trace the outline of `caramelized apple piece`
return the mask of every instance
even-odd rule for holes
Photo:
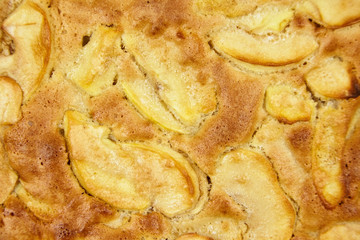
[[[250,34],[240,29],[227,29],[219,32],[215,35],[212,41],[213,45],[218,51],[226,54],[234,58],[247,63],[266,66],[281,66],[299,62],[314,52],[318,48],[318,44],[313,36],[301,33],[287,33],[289,34],[282,33],[275,35],[270,35],[258,36]]]
[[[188,233],[190,234],[186,234],[181,236],[175,239],[178,240],[212,240],[212,238],[207,237],[199,235],[195,233]]]
[[[101,25],[92,35],[90,40],[87,45],[85,45],[79,56],[80,56],[72,70],[68,73],[68,77],[84,90],[91,95],[97,95],[103,92],[107,88],[111,86],[117,74],[117,69],[116,58],[121,52],[121,34],[116,30]]]
[[[244,206],[248,214],[248,218],[245,221],[249,228],[246,234],[248,239],[290,239],[292,234],[295,218],[295,212],[289,201],[280,187],[275,173],[267,159],[259,154],[248,150],[240,149],[226,154],[221,160],[215,174],[215,183],[231,196],[240,204]]]
[[[4,202],[13,190],[17,181],[18,178],[16,174],[11,168],[8,163],[5,159],[4,150],[2,145],[0,141],[0,187],[1,185],[0,192],[0,204],[3,204]]]
[[[267,88],[266,93],[265,107],[269,114],[278,119],[279,121],[291,124],[298,121],[306,121],[310,120],[313,110],[314,104],[308,95],[307,99],[305,94],[300,94],[297,90],[286,85],[275,85]]]
[[[21,109],[20,109],[22,101],[22,92],[20,87],[13,79],[6,77],[0,77],[0,124],[13,124],[17,122],[21,117]]]
[[[25,1],[4,21],[3,26],[4,30],[12,37],[15,43],[15,54],[8,56],[0,56],[0,72],[6,72],[15,79],[19,84],[24,93],[24,100],[28,99],[32,93],[36,90],[40,83],[45,72],[49,58],[51,41],[50,30],[45,14],[39,6],[29,1]]]
[[[333,208],[343,199],[345,192],[342,176],[341,162],[342,154],[345,142],[345,139],[350,120],[346,119],[344,110],[336,109],[334,106],[328,105],[319,110],[312,150],[312,173],[315,185],[324,204],[329,208]]]
[[[272,33],[278,33],[284,30],[289,23],[292,19],[294,15],[294,11],[290,7],[282,5],[264,4],[266,5],[261,6],[251,13],[247,15],[240,18],[239,23],[241,23],[247,31],[258,34],[262,34],[271,32]]]
[[[357,92],[356,85],[356,77],[352,73],[352,68],[350,63],[343,61],[338,58],[330,58],[325,61],[319,64],[319,66],[311,70],[305,77],[308,86],[314,93],[320,97],[324,98],[346,98],[356,96]]]
[[[310,0],[311,3],[316,7],[318,11],[320,16],[320,20],[330,27],[339,27],[357,20],[360,18],[360,0]]]
[[[164,214],[171,217],[192,209],[198,201],[199,195],[199,185],[196,173],[184,157],[180,154],[164,147],[130,143],[115,143],[109,139],[110,129],[91,122],[85,115],[74,111],[67,111],[64,120],[65,136],[68,143],[72,168],[80,183],[88,192],[118,208],[123,209],[144,210],[151,205]]]
[[[157,39],[147,38],[144,34],[136,32],[132,32],[123,34],[123,40],[126,48],[130,53],[134,55],[137,62],[144,70],[151,79],[161,99],[167,106],[172,113],[184,124],[188,126],[193,126],[197,124],[201,121],[202,115],[210,113],[216,109],[216,99],[214,86],[210,81],[206,84],[203,84],[197,80],[199,72],[192,67],[181,62],[182,50],[178,45],[173,42],[159,38]]]

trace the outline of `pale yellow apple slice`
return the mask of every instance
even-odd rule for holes
[[[135,56],[135,59],[151,79],[156,87],[158,93],[162,100],[167,106],[182,123],[188,126],[193,126],[197,124],[201,121],[202,115],[210,113],[216,109],[216,99],[214,86],[210,80],[206,84],[202,84],[198,79],[199,71],[194,69],[194,67],[185,64],[181,62],[181,56],[183,56],[183,50],[174,42],[160,38],[154,39],[146,37],[145,34],[137,32],[123,33],[123,41],[126,48],[129,52]]]
[[[274,117],[280,121],[290,124],[299,121],[307,121],[311,119],[312,113],[314,110],[315,103],[310,99],[310,97],[300,93],[298,90],[287,85],[275,85],[267,88],[266,92],[265,105],[266,110]]]
[[[356,21],[360,18],[360,0],[309,0],[316,7],[318,11],[320,16],[320,20],[330,27],[339,27],[346,24]]]
[[[4,30],[13,38],[15,45],[15,54],[8,56],[0,56],[0,72],[6,72],[18,82],[23,91],[25,101],[36,90],[40,83],[45,72],[50,53],[51,37],[50,29],[44,11],[37,5],[29,1],[25,1],[4,21],[3,26]]]
[[[194,4],[196,8],[196,12],[201,12],[207,14],[222,14],[228,17],[235,18],[233,17],[238,17],[248,13],[256,9],[256,7],[267,2],[270,2],[270,0],[254,0],[250,1],[232,0],[231,1],[227,0],[194,0]]]
[[[16,174],[11,168],[5,158],[5,153],[1,141],[0,144],[0,193],[0,204],[3,204],[4,202],[13,190],[14,188],[18,178]]]
[[[334,106],[328,105],[319,109],[319,110],[312,150],[312,174],[314,181],[316,187],[322,200],[328,208],[333,208],[343,199],[345,192],[344,184],[342,178],[341,159],[348,127],[350,120],[345,117],[346,115],[345,110],[336,109]]]
[[[181,154],[163,147],[140,144],[116,143],[109,139],[110,129],[91,122],[85,115],[74,111],[67,111],[64,118],[65,136],[68,144],[72,168],[80,183],[89,193],[120,209],[143,210],[151,206],[170,217],[177,215],[190,210],[195,207],[200,195],[198,178],[192,167]]]
[[[244,206],[248,215],[245,221],[249,228],[246,234],[246,239],[273,239],[284,240],[290,239],[293,231],[295,219],[295,211],[279,185],[276,175],[270,163],[266,158],[259,154],[248,150],[238,149],[238,150],[227,153],[220,161],[214,177],[214,182],[228,194],[234,198],[238,203]]]
[[[112,85],[117,74],[116,58],[121,52],[121,34],[115,29],[103,26],[99,26],[95,32],[92,35],[89,42],[83,48],[73,68],[68,73],[68,77],[84,90],[91,95],[98,95]]]
[[[184,126],[180,121],[175,118],[171,112],[167,109],[165,104],[161,100],[155,90],[150,81],[144,77],[140,72],[134,76],[125,76],[120,78],[120,83],[125,93],[128,98],[145,117],[166,129],[177,132],[185,134],[191,133],[191,128]],[[135,66],[126,65],[127,68]],[[122,73],[118,73],[120,74],[119,79]]]
[[[343,61],[338,58],[329,58],[319,64],[319,66],[313,69],[305,75],[306,82],[309,87],[318,97],[324,98],[346,98],[356,96],[357,92],[356,85],[357,81],[355,76],[352,73],[352,67],[349,62]]]
[[[227,30],[222,30],[216,33],[212,41],[215,48],[219,52],[224,53],[234,58],[251,64],[267,66],[281,66],[296,63],[309,56],[318,48],[318,44],[313,36],[302,33],[287,33],[289,34],[282,33],[274,35],[257,36],[257,35],[250,34],[240,29],[225,29]]]
[[[284,30],[285,28],[293,18],[294,14],[294,10],[289,6],[282,5],[278,4],[277,5],[271,4],[264,4],[256,9],[255,11],[245,16],[241,17],[238,21],[241,25],[243,25],[245,30],[258,34],[270,33],[278,33]]]
[[[20,87],[13,79],[6,77],[0,77],[0,124],[13,124],[17,122],[21,117],[21,109],[20,109],[22,101],[22,92]]]

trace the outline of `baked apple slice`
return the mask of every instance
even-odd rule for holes
[[[288,85],[275,85],[267,88],[266,92],[265,105],[266,110],[274,117],[280,121],[286,123],[291,124],[298,121],[306,121],[310,120],[315,107],[315,103],[311,100],[309,96]]]
[[[65,136],[69,147],[71,166],[81,185],[92,195],[99,198],[120,209],[137,210],[144,210],[151,206],[167,216],[172,217],[190,210],[195,207],[200,195],[198,178],[193,168],[181,154],[164,147],[134,143],[118,143],[109,139],[110,130],[106,127],[95,124],[84,115],[75,111],[66,111],[64,119]]]
[[[166,129],[184,134],[188,134],[192,132],[192,128],[184,125],[177,119],[174,116],[169,110],[166,105],[161,99],[155,89],[151,81],[149,81],[137,67],[134,62],[128,61],[128,64],[120,66],[119,77],[120,83],[126,95],[130,101],[135,105],[139,112],[151,121]],[[130,69],[132,69],[133,74],[129,75],[124,73]]]
[[[5,56],[0,56],[0,74],[6,73],[17,81],[23,91],[25,100],[27,100],[30,96],[38,87],[46,70],[46,67],[49,60],[51,45],[51,37],[49,25],[45,14],[39,6],[29,1],[25,1],[4,21],[3,26],[4,30],[13,38],[15,45],[15,51],[13,55]]]
[[[259,154],[245,149],[240,149],[227,153],[220,161],[215,176],[215,183],[234,199],[238,203],[244,206],[248,216],[245,221],[249,228],[247,232],[247,239],[290,239],[292,234],[295,220],[295,212],[291,204],[285,195],[278,183],[277,177],[270,163],[266,158]]]
[[[248,13],[254,10],[259,6],[267,2],[270,2],[270,0],[254,0],[250,1],[232,0],[231,1],[227,0],[195,0],[194,3],[197,12],[199,11],[207,15],[210,14],[221,14],[226,16],[232,18],[238,17]]]
[[[6,77],[0,77],[0,124],[13,124],[17,122],[21,117],[21,109],[20,109],[22,101],[22,92],[20,87],[13,79]]]
[[[307,5],[306,12],[313,16],[316,19],[322,21],[326,25],[330,27],[340,27],[344,25],[349,24],[356,21],[360,19],[360,1],[356,0],[310,0],[303,3]]]
[[[320,197],[323,201],[325,206],[331,209],[341,202],[345,194],[345,187],[342,178],[342,173],[341,160],[345,143],[346,136],[350,121],[351,120],[347,117],[346,108],[338,107],[329,104],[321,108],[318,113],[318,122],[317,120],[312,150],[312,173],[315,185]]]
[[[104,26],[99,26],[95,32],[92,35],[89,42],[83,48],[73,68],[69,71],[67,76],[80,87],[91,95],[97,95],[101,93],[109,87],[112,86],[117,74],[116,58],[121,52],[121,34],[115,29]]]
[[[342,60],[339,58],[334,57],[325,60],[320,63],[318,67],[314,68],[308,73],[305,76],[307,84],[312,91],[316,96],[326,100],[326,99],[331,98],[337,98],[337,99],[353,97],[358,95],[357,82],[356,76],[352,72],[352,67],[350,63]]]
[[[213,44],[216,50],[220,52],[228,55],[236,59],[250,64],[266,66],[282,66],[299,62],[313,53],[318,48],[318,44],[313,36],[303,33],[284,33],[268,35],[256,35],[248,33],[244,30],[234,28],[236,29],[225,29],[217,32],[212,41]]]
[[[278,5],[270,4],[265,4],[260,6],[253,12],[245,16],[241,17],[238,21],[244,28],[245,30],[256,34],[279,33],[283,31],[287,27],[294,16],[294,11],[291,6],[287,6],[279,4]]]
[[[135,58],[137,62],[146,73],[150,80],[152,80],[158,94],[169,110],[186,126],[196,126],[201,120],[203,115],[209,114],[216,109],[216,99],[215,88],[210,79],[207,79],[207,84],[202,84],[198,79],[199,71],[192,66],[181,62],[181,56],[183,56],[183,49],[173,42],[162,39],[155,39],[147,38],[144,33],[134,32],[123,33],[123,41],[126,48]]]

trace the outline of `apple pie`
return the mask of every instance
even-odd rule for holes
[[[0,240],[32,239],[216,240],[355,240],[360,238],[360,0],[70,0],[0,0],[0,167]]]

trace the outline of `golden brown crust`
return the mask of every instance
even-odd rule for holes
[[[15,196],[11,195],[5,203],[0,210],[1,213],[0,218],[0,225],[2,230],[0,234],[0,239],[42,239],[48,236],[48,232],[44,227],[40,220],[35,217],[31,212],[27,210],[23,203],[17,198]]]
[[[312,126],[308,123],[298,123],[300,124],[295,124],[290,128],[285,130],[286,137],[290,148],[294,154],[297,160],[298,161],[302,164],[304,168],[308,171],[311,169],[311,146],[313,135],[313,131]]]
[[[14,117],[9,121],[0,121],[0,186],[0,226],[0,240],[11,239],[192,239],[207,240],[230,239],[281,239],[312,240],[360,238],[360,218],[360,109],[360,26],[356,0],[351,9],[339,0],[304,1],[190,0],[173,1],[169,0],[52,0],[5,0],[0,3],[0,21],[4,28],[0,33],[0,80],[13,78],[8,97],[0,103],[0,109],[11,110]],[[338,16],[328,6],[341,6],[343,10]],[[9,98],[15,107],[8,107]]]
[[[133,106],[130,105],[125,95],[118,91],[118,89],[113,88],[101,95],[94,97],[90,99],[90,114],[92,118],[100,123],[112,127],[112,134],[119,140],[133,139],[136,140],[147,140],[153,138],[155,129],[151,122],[145,119],[138,113],[136,111]]]

